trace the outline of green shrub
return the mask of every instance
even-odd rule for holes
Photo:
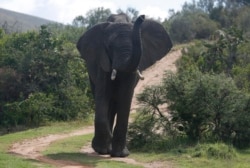
[[[30,32],[17,34],[5,35],[0,41],[0,125],[16,126],[18,125],[35,126],[43,124],[48,120],[61,121],[72,120],[80,118],[85,118],[93,112],[93,100],[89,84],[88,76],[84,62],[80,57],[74,44],[63,37],[55,37],[49,30],[47,26],[41,26],[40,32]]]
[[[166,111],[167,107],[166,106],[163,92],[164,92],[163,87],[155,86],[145,88],[143,92],[136,97],[141,106],[139,115],[137,115],[134,122],[130,126],[128,135],[130,140],[129,145],[133,148],[142,148],[146,146],[147,149],[161,149],[163,145],[166,150],[165,142],[167,137],[176,138],[178,130],[176,126],[172,125],[168,115]]]
[[[46,96],[46,94],[42,93],[34,93],[36,94],[31,94],[26,100],[19,102],[7,103],[4,108],[4,119],[5,125],[9,125],[8,126],[12,125],[16,126],[19,125],[34,126],[38,126],[45,123],[49,118],[48,116],[53,109],[53,105],[54,101],[53,96],[49,95],[50,96]]]
[[[187,146],[193,143],[186,137],[186,136],[179,132],[179,134],[177,128],[178,127],[175,127],[169,123],[169,121],[166,122],[167,118],[163,117],[160,118],[153,116],[147,112],[143,111],[140,111],[140,114],[136,116],[135,121],[129,126],[128,137],[129,141],[128,142],[129,148],[133,150],[137,150],[148,152],[150,151],[155,152],[155,151],[160,152],[170,151],[171,150],[178,149],[178,153],[182,152],[184,151],[186,146]]]
[[[135,121],[130,127],[129,135],[130,139],[130,145],[134,148],[141,148],[148,145],[157,149],[160,146],[168,146],[165,141],[178,138],[186,135],[191,142],[214,142],[221,141],[232,144],[238,147],[246,147],[250,145],[250,126],[249,119],[250,101],[249,96],[237,88],[232,78],[230,78],[223,74],[204,74],[197,70],[193,69],[194,70],[180,72],[177,74],[167,73],[164,79],[162,86],[157,86],[146,88],[143,93],[139,94],[137,98],[142,107],[140,114]]]
[[[237,153],[235,149],[231,146],[221,143],[216,143],[212,144],[199,144],[195,147],[193,152],[192,153],[192,157],[204,157],[216,159],[229,159],[227,160],[233,159],[237,157]]]
[[[250,124],[246,122],[249,120],[249,97],[237,88],[232,78],[229,78],[222,74],[218,75],[208,74],[204,74],[198,71],[194,71],[192,72],[183,72],[176,75],[171,73],[165,76],[164,84],[166,97],[172,118],[172,122],[176,122],[182,124],[187,135],[190,139],[197,140],[220,140],[231,143],[237,140],[238,144],[234,143],[237,147],[240,144],[239,141],[248,147],[250,138],[249,133]]]
[[[170,25],[168,30],[173,41],[177,43],[181,43],[190,41],[196,39],[208,39],[211,34],[217,29],[217,24],[208,17],[208,15],[203,12],[199,10],[195,10],[193,11],[183,11],[179,13],[179,12],[170,17],[169,21]]]
[[[153,130],[154,130],[155,120],[150,116],[148,115],[144,116],[140,115],[135,118],[135,122],[132,123],[129,127],[128,135],[129,143],[129,147],[133,149],[141,149],[148,144],[151,144],[156,143],[157,139],[160,138]]]

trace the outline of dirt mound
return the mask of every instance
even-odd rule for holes
[[[41,152],[53,142],[59,140],[69,137],[88,134],[94,132],[94,127],[88,127],[83,129],[79,130],[66,134],[56,134],[40,137],[34,139],[30,139],[20,142],[13,144],[9,151],[10,152],[17,155],[20,155],[25,158],[30,159],[34,159],[46,163],[62,168],[88,168],[89,166],[80,165],[80,164],[72,162],[61,160],[55,160],[42,156]],[[146,86],[155,85],[160,83],[165,71],[169,70],[175,72],[176,70],[175,64],[176,60],[180,58],[181,54],[181,50],[175,50],[177,51],[172,51],[165,57],[146,70],[142,73],[145,79],[140,81],[135,89],[134,95],[141,93]],[[170,163],[164,162],[155,162],[144,164],[146,163],[141,163],[131,158],[111,158],[107,155],[108,156],[103,156],[111,160],[115,160],[125,162],[131,164],[140,165],[147,168],[153,167],[158,168],[162,168],[171,167]],[[81,149],[81,152],[85,153],[91,156],[98,156],[92,149],[90,144],[89,144]],[[136,96],[133,97],[131,108],[132,111],[137,108]]]
[[[150,67],[144,71],[143,70],[142,74],[145,78],[144,80],[140,80],[136,87],[134,91],[134,95],[131,106],[131,110],[135,110],[138,106],[137,105],[136,99],[136,95],[142,92],[145,87],[155,85],[160,84],[164,75],[165,71],[171,71],[176,72],[176,68],[175,64],[176,60],[180,58],[181,54],[181,50],[175,50],[177,51],[172,51],[160,60]]]

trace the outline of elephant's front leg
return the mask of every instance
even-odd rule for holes
[[[119,89],[117,90],[116,109],[115,109],[117,113],[117,119],[113,134],[111,156],[114,157],[125,157],[129,155],[129,152],[126,146],[126,139],[128,124],[129,115],[130,111],[131,103],[133,95],[135,85],[136,81],[136,76],[133,74],[127,74],[125,73],[124,77],[121,81],[119,85]]]
[[[97,84],[95,86],[95,113],[95,130],[94,137],[92,141],[92,147],[95,151],[96,152],[100,154],[110,154],[111,148],[111,142],[112,136],[111,132],[108,112],[109,108],[110,94],[110,88],[111,86],[108,82],[108,80],[104,81],[105,78]]]

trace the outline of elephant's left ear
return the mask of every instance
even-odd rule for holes
[[[139,65],[139,69],[142,71],[144,70],[153,64],[158,60],[159,60],[167,54],[173,46],[170,38],[164,27],[159,23],[155,21],[151,20],[145,20],[142,25],[141,28],[142,45],[143,49],[143,54]]]

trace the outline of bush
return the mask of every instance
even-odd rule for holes
[[[15,126],[19,125],[34,126],[38,126],[44,123],[49,119],[48,116],[54,109],[53,108],[53,102],[54,104],[53,96],[47,96],[43,93],[34,93],[36,94],[31,94],[28,98],[23,101],[9,103],[5,104],[4,109],[4,117],[2,121],[4,121],[4,126],[9,126],[13,125]]]
[[[41,26],[40,32],[30,32],[5,36],[0,41],[0,125],[16,126],[18,125],[35,126],[43,124],[48,120],[61,121],[72,120],[80,118],[87,118],[88,115],[93,112],[93,100],[89,84],[88,75],[86,71],[86,67],[78,52],[74,44],[68,41],[63,37],[60,38],[53,36],[46,26]]]
[[[243,94],[239,95],[241,98],[241,102],[239,102],[238,107],[239,107],[237,113],[233,113],[231,117],[228,117],[228,120],[229,119],[225,125],[228,131],[228,127],[231,128],[233,134],[227,136],[226,139],[232,139],[232,143],[239,148],[246,148],[250,146],[250,103],[250,95],[245,95],[242,93]]]
[[[171,73],[167,75],[164,81],[166,100],[168,103],[173,122],[181,123],[188,137],[193,140],[221,140],[225,142],[232,142],[237,146],[240,144],[239,141],[248,147],[250,138],[249,133],[250,124],[246,123],[249,118],[249,97],[237,88],[232,78],[229,78],[222,74],[217,75],[209,74],[204,74],[198,71],[194,71],[192,72],[184,72],[177,75]],[[233,142],[238,141],[238,145]],[[242,126],[244,122],[245,126]]]
[[[178,152],[183,151],[184,148],[192,143],[187,137],[177,130],[178,126],[173,125],[169,122],[167,117],[159,117],[153,116],[148,112],[150,111],[140,111],[140,114],[136,116],[135,120],[136,121],[131,124],[130,123],[128,134],[129,143],[128,144],[130,149],[134,150],[147,151],[145,152],[154,151],[163,152],[178,148]]]
[[[172,139],[176,140],[185,135],[193,142],[215,142],[220,141],[232,144],[238,147],[246,147],[250,145],[250,97],[246,94],[237,88],[232,78],[230,78],[223,74],[204,74],[197,70],[193,69],[194,70],[179,72],[178,74],[166,73],[162,86],[157,86],[146,88],[137,98],[142,107],[139,115],[129,129],[130,145],[134,148],[142,148],[146,146],[154,148],[159,148],[159,146],[168,146],[166,142]]]
[[[142,148],[149,145],[149,144],[151,145],[157,142],[157,140],[161,139],[159,135],[157,135],[157,133],[153,131],[155,126],[155,120],[150,115],[142,116],[144,115],[140,115],[135,118],[135,122],[130,125],[129,128],[128,135],[129,143],[129,147],[133,149],[144,149]]]
[[[236,158],[237,154],[236,150],[231,146],[225,145],[227,144],[219,143],[215,143],[213,144],[199,144],[195,147],[193,152],[192,157],[204,157],[218,159],[226,159],[230,160],[231,159]]]
[[[179,43],[187,42],[196,39],[208,39],[213,32],[217,29],[217,26],[215,22],[209,19],[209,17],[203,12],[198,10],[190,12],[191,11],[183,11],[180,13],[174,14],[169,20],[170,24],[169,28],[169,32],[171,37],[174,42]]]
[[[139,115],[135,117],[135,121],[130,126],[128,134],[130,140],[129,143],[130,147],[136,149],[145,147],[147,149],[152,149],[152,150],[156,149],[160,150],[164,145],[164,149],[169,148],[167,142],[166,144],[166,139],[171,138],[177,138],[178,131],[176,126],[172,125],[167,112],[166,101],[165,102],[163,91],[164,93],[163,87],[155,86],[145,88],[143,92],[136,97],[141,106]]]

